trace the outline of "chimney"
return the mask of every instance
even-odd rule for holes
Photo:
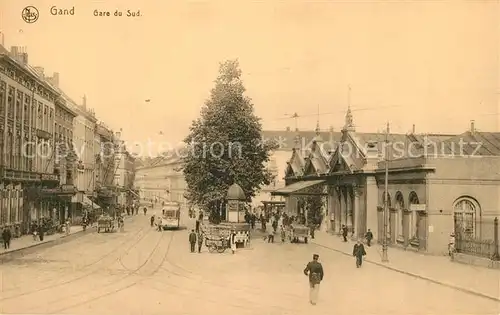
[[[334,139],[334,130],[333,126],[330,126],[329,131],[329,139],[330,143],[333,143]]]
[[[291,131],[290,127],[288,126],[287,125],[286,130],[287,132]]]
[[[470,133],[473,134],[474,134],[476,130],[475,129],[475,122],[476,121],[472,120],[470,122]]]
[[[37,74],[43,78],[45,76],[44,73],[44,68],[39,66],[35,67],[34,66],[34,70],[38,73]]]
[[[295,128],[295,132],[299,132],[299,129],[297,128]]]
[[[4,38],[5,40],[4,35],[1,31],[0,34],[0,44],[4,47],[5,47]]]
[[[10,55],[11,57],[19,63],[23,65],[29,64],[28,63],[28,56],[27,52],[26,47],[16,46],[11,46]]]
[[[59,74],[58,72],[54,72],[52,77],[51,80],[53,84],[57,87],[59,87]]]
[[[412,134],[415,134],[416,132],[416,127],[414,123],[412,126]]]
[[[85,110],[86,108],[86,102],[87,98],[86,100],[86,95],[83,96],[82,105]]]

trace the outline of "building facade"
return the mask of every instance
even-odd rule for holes
[[[94,201],[106,209],[114,209],[117,204],[117,198],[118,192],[117,187],[115,184],[115,175],[119,166],[116,162],[116,153],[119,146],[116,142],[114,132],[107,126],[103,122],[99,122],[96,126],[94,141],[95,139],[94,145],[99,148],[99,153],[96,157],[95,188],[96,195]]]
[[[51,200],[41,190],[45,188],[49,189],[59,185],[59,177],[54,174],[54,129],[56,101],[60,101],[60,94],[43,76],[43,72],[28,65],[28,53],[14,46],[9,54],[4,53],[0,54],[0,141],[2,166],[1,187],[2,194],[0,224],[14,227],[16,233],[26,232],[33,220],[51,216]]]
[[[115,150],[115,155],[116,171],[114,175],[115,187],[116,185],[118,193],[117,198],[117,204],[123,207],[133,204],[133,200],[137,197],[134,191],[135,163],[135,159],[128,151],[123,140],[121,140],[121,133],[116,131],[115,136],[116,147]]]
[[[179,202],[182,206],[187,207],[188,205],[186,198],[184,197],[187,187],[181,168],[182,166],[182,160],[177,156],[172,157],[158,157],[150,161],[146,164],[136,168],[135,179],[134,186],[139,192],[141,202],[147,202],[160,203],[163,201],[174,201]]]
[[[272,193],[287,197],[287,211],[297,214],[303,213],[299,199],[313,187],[323,189],[323,199],[326,207],[323,226],[338,234],[344,224],[353,238],[363,238],[367,230],[371,229],[376,240],[387,243],[392,246],[435,254],[447,253],[450,233],[469,238],[479,239],[487,243],[493,239],[493,224],[488,228],[482,228],[484,220],[493,222],[493,218],[500,214],[498,191],[500,187],[500,175],[490,169],[498,169],[500,161],[500,134],[476,132],[472,124],[471,130],[461,135],[419,135],[414,132],[407,134],[393,134],[388,130],[386,134],[357,133],[353,124],[352,113],[348,110],[346,122],[337,145],[325,145],[319,131],[309,147],[302,148],[298,142],[288,163],[286,174],[287,186]],[[388,175],[387,194],[385,187],[386,162]]]

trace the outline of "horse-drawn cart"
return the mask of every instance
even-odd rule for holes
[[[290,242],[295,243],[301,242],[299,241],[302,240],[307,244],[308,242],[308,238],[310,233],[310,229],[307,227],[303,225],[298,225],[294,224],[289,227],[289,238]]]
[[[115,219],[112,217],[108,215],[101,215],[98,219],[98,223],[97,232],[100,233],[102,229],[105,232],[110,232],[114,231],[115,225]]]

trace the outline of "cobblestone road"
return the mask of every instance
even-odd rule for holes
[[[207,253],[189,254],[187,231],[157,232],[149,228],[149,215],[135,217],[126,227],[126,233],[90,234],[69,242],[12,260],[1,267],[1,280],[0,313],[87,314],[216,314],[306,314],[314,310],[314,314],[499,314],[498,303],[401,274],[370,264],[356,270],[354,259],[311,244],[269,244],[254,239],[251,249],[239,250],[236,255]],[[320,254],[326,276],[321,288],[319,305],[309,306],[307,299],[308,290],[307,279],[302,273],[305,264],[315,252]]]

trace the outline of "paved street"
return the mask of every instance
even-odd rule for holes
[[[236,255],[210,253],[190,254],[187,239],[188,230],[159,233],[149,226],[150,212],[147,216],[137,216],[127,223],[125,233],[88,234],[71,241],[8,261],[1,268],[2,291],[0,298],[0,313],[86,314],[198,314],[202,313],[241,314],[306,314],[314,310],[314,314],[499,314],[498,303],[388,270],[369,263],[359,269],[355,269],[354,260],[349,257],[313,244],[268,244],[259,239],[253,240],[251,249],[239,250]],[[309,306],[307,279],[302,273],[305,264],[314,252],[319,253],[325,269],[325,280],[321,288],[319,305]]]

